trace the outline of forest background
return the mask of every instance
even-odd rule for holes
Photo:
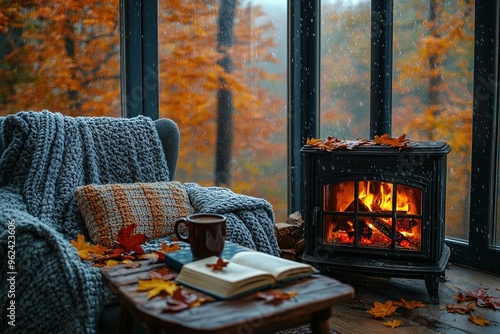
[[[174,119],[181,131],[181,149],[176,180],[229,187],[236,192],[264,198],[273,205],[277,221],[283,221],[287,215],[287,31],[287,1],[174,0],[159,2],[160,116]],[[73,116],[121,116],[119,1],[14,0],[0,2],[0,116],[24,110],[49,110]],[[393,82],[393,136],[406,133],[410,140],[446,141],[453,148],[448,157],[447,208],[446,236],[466,239],[468,231],[472,109],[473,0],[395,0],[394,13]],[[321,1],[321,137],[369,138],[370,43],[370,1]],[[384,25],[383,13],[374,19],[377,24]]]

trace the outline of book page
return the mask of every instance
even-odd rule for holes
[[[263,271],[254,269],[231,262],[221,270],[214,270],[205,265],[217,263],[218,257],[208,258],[192,262],[183,266],[177,278],[179,283],[198,289],[217,296],[223,298],[229,297],[260,288],[272,286],[276,279],[270,274]]]
[[[310,265],[289,260],[263,253],[254,251],[247,252],[241,252],[234,255],[229,261],[267,272],[272,274],[279,281],[290,278],[306,276],[316,272],[316,269]]]
[[[212,257],[192,262],[183,266],[181,272],[195,272],[199,277],[207,279],[208,277],[216,279],[217,281],[221,281],[229,283],[235,283],[246,279],[252,277],[264,275],[269,277],[269,273],[258,270],[251,269],[246,266],[239,265],[238,263],[228,263],[228,265],[221,270],[214,270],[211,268],[206,266],[206,264],[212,264],[217,263],[218,257]]]

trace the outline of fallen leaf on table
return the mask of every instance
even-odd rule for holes
[[[165,253],[167,253],[179,250],[180,249],[178,244],[172,244],[171,246],[167,246],[163,241],[161,244],[161,249],[157,251],[154,251],[154,254],[156,254],[160,260],[164,260],[165,256]]]
[[[144,234],[132,234],[135,229],[137,225],[133,223],[120,230],[116,239],[115,243],[128,252],[132,252],[136,254],[141,254],[145,253],[141,245],[145,243],[149,238]]]
[[[223,268],[227,266],[229,262],[224,261],[220,256],[215,264],[206,264],[206,266],[213,269],[214,270],[223,270]]]
[[[139,262],[134,262],[130,260],[124,260],[126,261],[122,261],[123,267],[128,269],[132,269],[140,267],[142,264]]]
[[[284,300],[288,300],[294,297],[298,294],[298,291],[283,292],[283,291],[276,289],[272,289],[274,290],[263,291],[257,292],[255,295],[256,298],[265,300],[266,303],[272,303],[276,304],[280,303]]]
[[[106,266],[111,267],[111,266],[115,266],[121,263],[115,260],[107,260],[102,263]]]
[[[176,278],[178,274],[172,271],[168,268],[166,267],[162,267],[164,268],[156,269],[154,270],[149,273],[150,277],[155,278],[157,278],[165,280],[172,280]]]
[[[399,327],[401,325],[401,321],[399,320],[394,319],[394,320],[384,322],[383,324],[389,327],[394,328]]]
[[[398,301],[394,302],[394,305],[402,307],[409,310],[413,310],[414,308],[418,308],[425,307],[425,303],[424,305],[421,301],[414,301],[416,300],[410,301],[406,301],[405,299],[401,298],[400,301]]]
[[[101,255],[105,253],[106,247],[99,245],[91,245],[90,242],[85,242],[83,234],[78,234],[76,240],[71,240],[70,242],[77,250],[79,255],[82,260],[90,260]]]
[[[148,291],[147,295],[149,299],[164,293],[171,295],[179,288],[178,287],[175,282],[171,281],[167,281],[159,278],[151,278],[151,280],[139,280],[138,284],[139,284],[137,291]]]
[[[162,311],[166,313],[178,312],[189,308],[196,307],[202,304],[206,299],[200,297],[194,293],[185,291],[184,289],[178,289],[173,292],[173,294],[168,296],[166,300],[167,306]]]
[[[376,302],[374,303],[374,307],[371,309],[366,311],[366,313],[368,313],[372,315],[376,318],[383,318],[386,316],[391,315],[395,312],[398,307],[397,305],[394,305],[392,301],[387,301],[386,303]]]
[[[486,326],[490,324],[489,320],[480,315],[475,317],[470,314],[468,316],[468,320],[477,325],[484,326]]]

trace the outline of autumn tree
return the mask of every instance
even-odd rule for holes
[[[230,149],[223,164],[233,181],[231,185],[232,190],[269,199],[279,211],[285,207],[286,169],[286,101],[269,88],[280,76],[265,70],[266,64],[278,62],[271,50],[275,45],[272,25],[260,7],[253,6],[251,2],[206,0],[173,0],[159,2],[159,43],[160,117],[169,117],[178,123],[182,136],[178,173],[178,180],[197,182],[207,185],[216,183],[214,179],[217,122],[222,120],[217,112],[221,87],[231,96],[231,122],[224,125],[225,133],[234,133]],[[99,115],[120,116],[119,2],[42,0],[28,1],[18,0],[0,3],[0,33],[2,37],[0,76],[0,92],[1,114],[7,114],[19,111],[48,109],[70,115]],[[218,18],[222,12],[221,4],[231,5],[233,13],[232,42],[226,45],[217,38],[219,30]],[[231,60],[231,70],[224,65],[224,56]],[[222,141],[229,144],[228,137],[222,137]]]
[[[120,115],[119,78],[119,1],[73,1],[49,0],[25,1],[14,1],[2,2],[0,6],[0,32],[5,38],[6,45],[1,60],[2,67],[0,89],[2,108],[2,115],[23,110],[36,110],[47,109],[70,115]]]
[[[469,215],[469,201],[470,161],[472,126],[473,19],[472,15],[473,1],[464,0],[445,5],[442,0],[429,0],[428,6],[414,6],[415,19],[421,22],[422,29],[417,32],[417,51],[403,61],[395,83],[396,91],[403,94],[398,96],[401,102],[395,110],[397,120],[403,132],[410,133],[412,138],[422,140],[445,141],[453,148],[448,157],[448,179],[454,182],[447,182],[447,235],[467,238],[467,225],[466,220]],[[407,88],[413,86],[413,91]]]
[[[286,101],[269,89],[266,83],[275,81],[280,77],[262,68],[268,63],[278,62],[271,50],[276,45],[272,34],[274,27],[266,18],[261,8],[250,3],[243,4],[236,0],[234,11],[233,42],[223,48],[223,53],[218,51],[218,19],[221,13],[221,1],[169,1],[160,3],[160,115],[174,119],[179,125],[182,136],[178,179],[197,182],[207,185],[214,184],[215,151],[217,134],[219,93],[221,85],[231,93],[232,109],[232,129],[224,129],[233,133],[230,160],[223,163],[232,176],[231,188],[235,191],[266,198],[272,202],[276,210],[285,210],[286,200],[277,200],[286,190],[286,137],[277,137],[277,133],[284,132],[286,121]],[[227,55],[231,61],[231,71],[226,71],[222,63]],[[192,15],[196,7],[196,16]]]
[[[217,111],[217,141],[215,153],[216,154],[215,173],[214,179],[217,186],[224,185],[229,186],[231,179],[230,177],[231,173],[230,169],[231,151],[233,136],[232,114],[233,112],[232,91],[227,85],[225,79],[221,76],[218,96]],[[225,73],[231,74],[232,70],[232,60],[227,50],[233,46],[233,32],[236,0],[222,0],[219,8],[218,21],[217,46],[217,51],[222,54],[222,58],[218,61],[218,65],[222,67]]]

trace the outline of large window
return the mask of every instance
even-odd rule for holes
[[[392,135],[397,136],[404,134],[412,140],[446,141],[453,149],[448,158],[447,215],[446,236],[467,240],[468,239],[471,140],[472,132],[473,71],[474,5],[465,1],[427,1],[399,0],[394,2],[393,8],[387,8],[375,14],[371,14],[371,2],[367,0],[354,2],[338,0],[329,2],[322,2],[321,13],[321,104],[320,121],[322,138],[330,135],[340,138],[368,138],[370,131],[370,94],[371,54],[370,50],[371,32],[377,33],[392,26],[392,106]],[[388,23],[391,15],[392,25]]]
[[[144,0],[76,1],[47,0],[34,2],[6,1],[0,2],[0,116],[24,110],[49,110],[71,115],[129,117],[140,114],[174,119],[182,132],[179,166],[177,176],[178,181],[230,187],[234,191],[266,199],[272,204],[279,222],[301,206],[301,174],[300,149],[308,137],[336,136],[341,138],[368,137],[373,136],[372,115],[379,113],[390,115],[386,126],[394,136],[406,133],[410,139],[448,142],[453,147],[448,159],[446,230],[453,261],[500,273],[500,262],[490,260],[500,252],[498,210],[500,182],[499,95],[499,2],[492,0],[275,0],[148,1]]]
[[[175,1],[159,0],[159,102],[160,117],[168,117],[177,122],[181,131],[181,148],[177,179],[184,182],[195,182],[205,185],[226,186],[237,192],[267,199],[273,206],[277,220],[284,220],[287,215],[286,192],[286,58],[286,0],[274,1]]]
[[[486,259],[498,252],[498,233],[497,212],[491,204],[496,184],[471,184],[474,175],[478,181],[489,176],[495,178],[498,172],[489,175],[495,151],[492,147],[495,136],[484,135],[498,132],[492,121],[498,112],[498,86],[492,82],[498,82],[497,65],[498,49],[498,6],[486,1],[476,2],[481,11],[475,14],[475,1],[430,0],[426,1],[402,0],[387,1],[377,0],[351,1],[321,1],[320,57],[320,104],[319,113],[321,137],[332,136],[343,138],[366,138],[372,135],[373,116],[388,110],[390,125],[386,128],[394,136],[406,135],[413,140],[445,141],[453,148],[448,157],[446,228],[447,239],[453,250],[453,261],[497,271],[499,266]],[[473,33],[478,25],[481,29],[479,37]],[[478,158],[473,169],[473,149]],[[470,193],[472,188],[477,190],[476,196]],[[478,70],[486,71],[484,75],[478,75]],[[473,117],[479,126],[473,127]],[[487,16],[483,10],[491,8]],[[487,38],[488,44],[479,38]],[[483,20],[490,22],[485,27]]]

